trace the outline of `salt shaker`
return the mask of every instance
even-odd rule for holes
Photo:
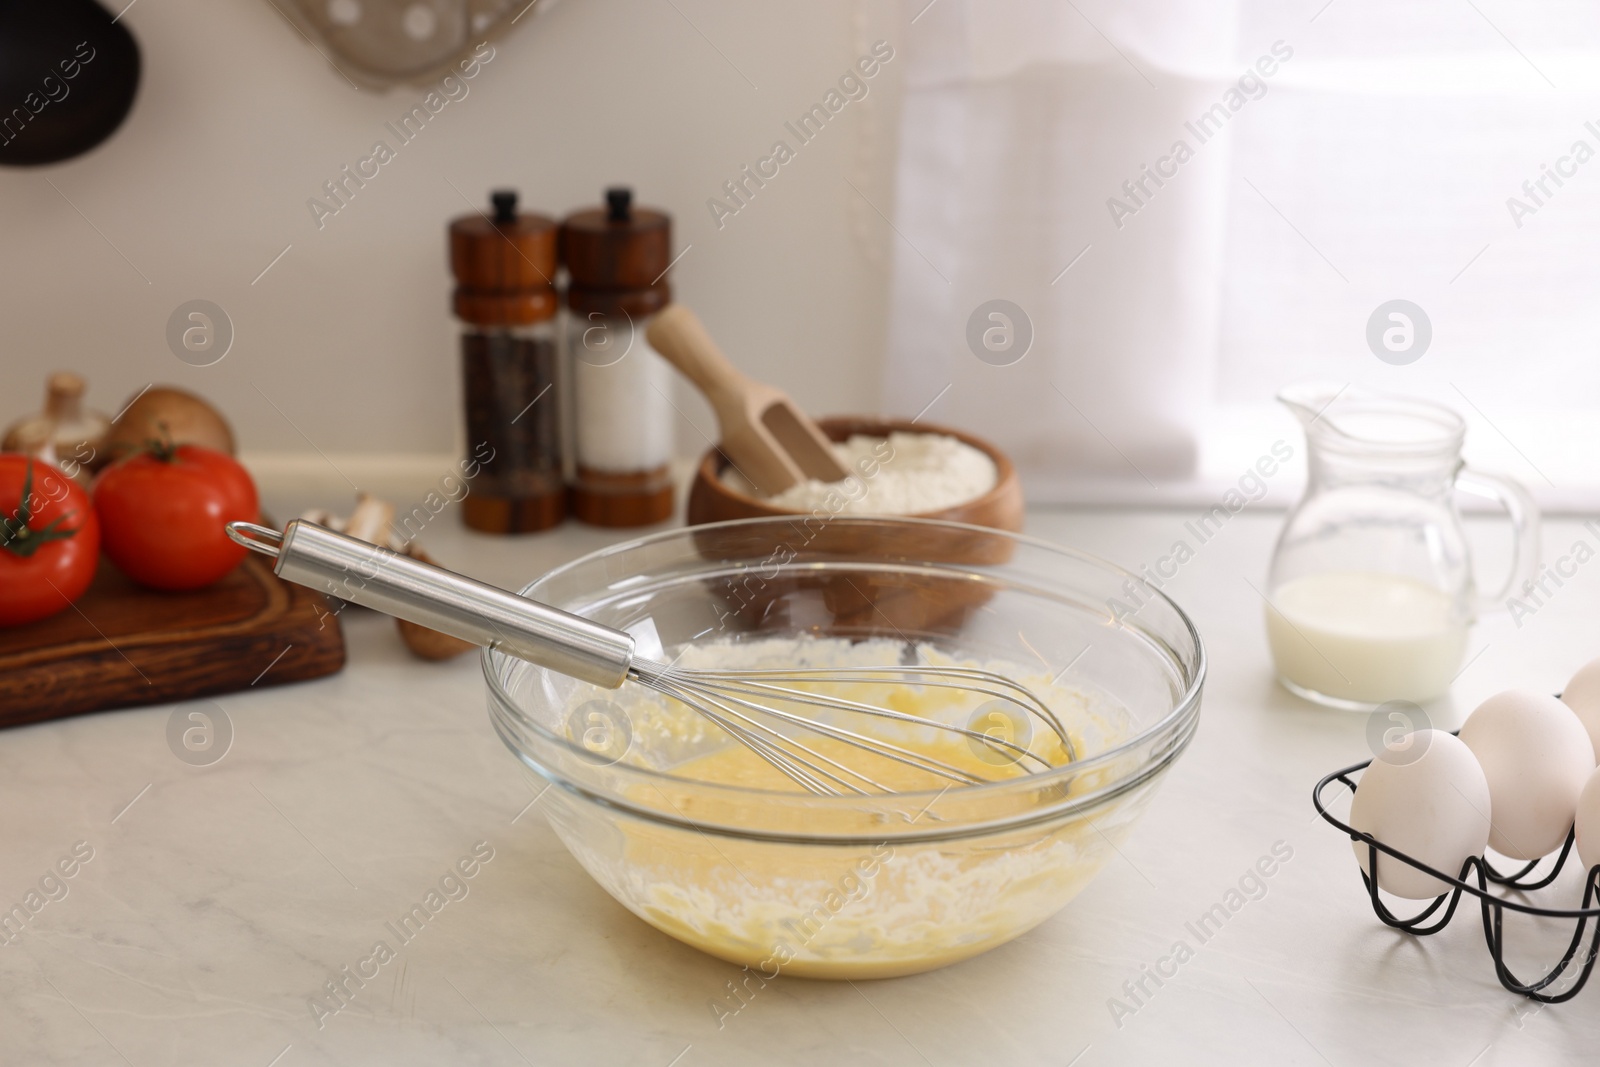
[[[675,500],[670,470],[673,433],[670,367],[645,339],[650,318],[671,301],[670,287],[665,277],[671,261],[671,219],[666,213],[634,206],[629,188],[608,188],[605,207],[578,211],[568,216],[561,228],[561,252],[569,274],[565,331],[572,386],[574,465],[571,505],[574,515],[591,524],[609,527],[643,526],[670,519]]]
[[[518,214],[516,192],[498,190],[491,195],[492,216],[475,213],[455,218],[449,230],[451,264],[457,283],[453,301],[455,314],[463,321],[461,344],[465,402],[468,494],[462,501],[463,521],[472,528],[493,533],[533,532],[559,524],[565,513],[555,317],[560,306],[553,280],[557,271],[557,227],[554,220],[537,214]]]

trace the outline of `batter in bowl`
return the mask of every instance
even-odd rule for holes
[[[831,806],[829,828],[865,838],[882,831],[877,843],[827,847],[692,830],[637,818],[621,821],[621,840],[567,842],[613,895],[656,927],[701,950],[761,972],[820,978],[873,978],[912,973],[956,962],[1011,939],[1051,915],[1100,868],[1119,832],[1116,820],[1104,833],[1082,820],[1049,823],[974,838],[896,844],[896,831],[938,824],[941,804],[961,804],[963,824],[983,818],[984,795],[951,792],[972,788],[833,739],[802,735],[806,746],[906,796],[902,810],[886,821],[881,805],[862,805],[853,825],[849,803]],[[672,776],[632,787],[629,800],[674,818],[712,826],[738,825],[749,797],[712,785],[790,794],[804,790],[778,769],[689,708],[655,694],[627,686],[613,696],[632,724],[632,746],[624,761],[667,771]],[[830,693],[985,732],[992,729],[1056,767],[1071,762],[1059,736],[1035,719],[1030,737],[1019,716],[969,693],[921,686],[829,686]],[[697,646],[683,653],[682,665],[705,669],[870,666],[902,661],[903,642],[830,639],[775,639]],[[1119,719],[1115,704],[1010,664],[955,660],[930,648],[916,648],[920,662],[994,669],[1027,685],[1067,726],[1075,752],[1104,751]],[[852,716],[849,727],[996,782],[1027,774],[1014,757],[952,732]],[[763,815],[762,832],[802,834],[809,830],[807,807],[789,804],[784,822]],[[1099,769],[1040,787],[1062,798],[1093,790],[1107,771]],[[994,816],[1015,810],[1015,798],[994,798]]]

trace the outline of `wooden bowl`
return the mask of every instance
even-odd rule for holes
[[[1021,485],[1011,461],[995,446],[975,436],[950,428],[906,420],[855,416],[840,416],[818,419],[818,425],[832,441],[841,442],[856,434],[884,437],[896,431],[950,436],[985,453],[996,464],[997,482],[990,491],[974,499],[954,506],[918,513],[907,517],[947,520],[1020,533],[1023,523],[1024,501]],[[774,506],[763,500],[727,487],[720,477],[729,461],[714,447],[705,454],[696,471],[687,503],[687,524],[692,525],[736,519],[763,517],[804,516],[809,513]]]
[[[972,530],[906,525],[892,530],[848,521],[872,516],[848,515],[821,508],[808,512],[780,508],[729,487],[720,478],[728,460],[714,448],[701,461],[689,494],[687,520],[690,526],[735,519],[788,518],[794,521],[764,532],[778,558],[794,558],[794,554],[953,563],[978,566],[1005,563],[1015,547],[1009,539]],[[744,582],[725,599],[729,613],[744,629],[765,630],[782,624],[792,608],[806,600],[832,621],[821,629],[833,636],[912,635],[955,631],[970,612],[988,601],[992,591],[981,583],[943,583],[934,588],[920,577],[887,575],[856,579],[768,573],[755,582]],[[1021,531],[1024,506],[1020,482],[1011,461],[991,444],[957,430],[909,421],[854,417],[819,419],[819,426],[835,442],[857,434],[881,437],[898,431],[949,435],[986,453],[996,465],[997,481],[991,491],[963,504],[905,517],[951,521],[1012,532]],[[765,545],[741,546],[741,557],[759,559],[767,555]],[[710,555],[727,550],[708,542],[701,547]]]

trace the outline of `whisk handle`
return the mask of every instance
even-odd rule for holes
[[[627,677],[634,655],[634,638],[629,634],[303,520],[293,520],[282,533],[249,523],[229,523],[228,533],[236,542],[275,559],[274,572],[282,578],[476,644],[511,654],[567,676],[610,688],[618,688]]]

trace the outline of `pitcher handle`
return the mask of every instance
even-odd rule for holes
[[[1537,504],[1521,484],[1509,478],[1485,473],[1464,467],[1458,474],[1455,483],[1456,488],[1474,495],[1498,501],[1507,514],[1512,526],[1512,566],[1505,582],[1492,596],[1479,595],[1477,609],[1479,617],[1488,611],[1503,610],[1508,597],[1518,594],[1537,577],[1540,566],[1539,515]]]

